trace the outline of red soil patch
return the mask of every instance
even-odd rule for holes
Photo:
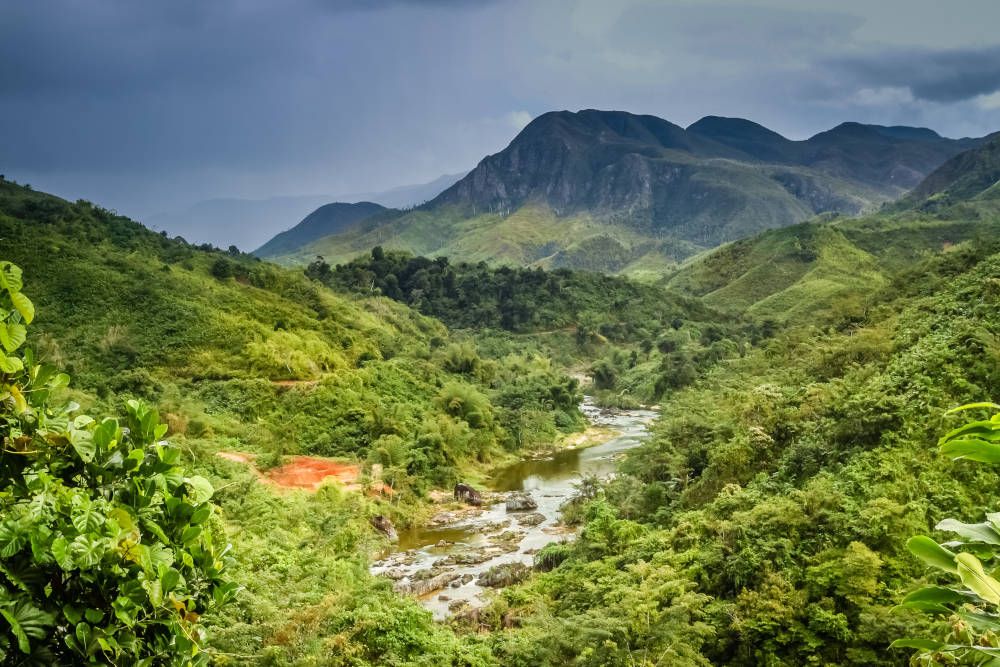
[[[325,481],[331,478],[343,485],[357,485],[360,469],[359,465],[340,463],[324,459],[302,456],[292,457],[289,462],[281,466],[270,470],[265,473],[265,477],[270,481],[280,487],[287,488],[316,489]]]

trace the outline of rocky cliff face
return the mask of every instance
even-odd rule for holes
[[[857,213],[865,207],[898,197],[946,159],[975,144],[975,140],[949,140],[922,128],[889,128],[847,123],[804,141],[792,141],[749,120],[707,117],[685,129],[657,117],[589,110],[576,113],[552,111],[534,120],[503,151],[485,158],[471,173],[430,203],[428,207],[458,206],[468,215],[510,212],[529,202],[543,203],[562,216],[583,210],[614,217],[635,228],[678,235],[691,242],[712,244],[743,236],[763,228],[785,226],[822,212]]]

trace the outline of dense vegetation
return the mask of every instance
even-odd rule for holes
[[[167,489],[189,509],[162,517],[171,546],[210,499],[211,544],[232,543],[224,578],[241,589],[227,606],[210,609],[203,589],[187,593],[205,633],[201,654],[219,664],[604,665],[903,665],[914,647],[933,651],[916,660],[973,659],[953,646],[993,645],[994,590],[971,581],[972,562],[939,575],[906,548],[915,534],[945,545],[955,527],[989,578],[996,565],[982,516],[995,506],[996,471],[940,455],[932,444],[960,425],[950,407],[996,397],[1000,378],[1000,251],[994,239],[999,212],[993,199],[793,227],[728,246],[686,265],[668,284],[693,296],[680,298],[659,287],[577,272],[493,268],[379,251],[334,268],[319,260],[303,272],[163,237],[87,202],[71,203],[0,182],[1,253],[24,268],[38,312],[28,342],[41,360],[72,372],[74,387],[51,386],[56,406],[75,399],[87,414],[116,414],[131,430],[110,436],[119,446],[158,451],[140,424],[157,420],[137,399],[157,404],[187,480]],[[584,484],[568,518],[581,521],[580,539],[540,550],[535,574],[500,593],[492,605],[444,624],[367,572],[369,555],[385,542],[368,523],[376,513],[406,524],[424,519],[430,489],[484,479],[490,467],[582,427],[578,384],[565,371],[584,371],[607,401],[660,400],[661,414],[649,441],[629,454],[614,480]],[[330,483],[315,492],[281,491],[261,481],[292,454],[325,457],[360,466],[356,491]],[[16,596],[38,596],[5,573],[5,652],[21,652]],[[51,630],[57,610],[39,607],[44,621],[23,632],[29,652]],[[116,462],[110,450],[82,467],[104,481]],[[95,627],[110,617],[71,611],[65,622]],[[25,343],[16,325],[6,329],[5,360]],[[19,411],[17,393],[5,389],[4,420]],[[57,512],[51,519],[69,542],[80,537]],[[20,326],[24,313],[5,305],[5,321]],[[973,611],[956,604],[974,595],[984,602]],[[78,426],[111,432],[113,419]]]
[[[391,663],[423,655],[429,665],[466,650],[418,607],[366,573],[365,557],[382,539],[368,524],[368,517],[381,513],[404,525],[421,517],[424,493],[433,486],[447,486],[460,478],[477,479],[487,465],[581,428],[577,383],[535,355],[482,355],[469,341],[453,340],[444,326],[386,298],[356,298],[337,295],[300,275],[240,254],[197,247],[147,231],[138,224],[85,202],[71,203],[3,181],[0,185],[0,232],[5,256],[23,268],[38,312],[30,342],[39,359],[73,374],[73,388],[60,390],[90,413],[117,414],[127,423],[126,400],[146,400],[157,405],[187,468],[211,481],[225,539],[233,543],[230,578],[244,590],[222,616],[207,615],[209,649],[217,660],[240,664],[253,657],[281,662],[333,650],[354,662]],[[331,487],[317,494],[277,494],[259,481],[261,474],[293,454],[332,457],[361,466],[360,485],[372,493],[342,493]],[[241,454],[241,462],[218,457],[219,452]],[[382,465],[382,480],[370,479],[376,463]]]

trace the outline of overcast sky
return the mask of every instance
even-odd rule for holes
[[[503,148],[532,117],[549,110],[595,108],[651,113],[685,126],[707,114],[748,117],[792,138],[803,138],[845,120],[928,126],[948,136],[982,135],[1000,128],[1000,2],[993,0],[837,0],[762,0],[755,2],[600,0],[462,2],[458,0],[3,0],[0,17],[0,173],[70,198],[84,197],[138,218],[203,199],[368,191],[421,182],[473,167],[483,156]]]

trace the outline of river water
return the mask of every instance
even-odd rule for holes
[[[531,566],[534,552],[551,542],[572,539],[575,533],[560,524],[559,507],[573,496],[581,479],[588,476],[606,477],[614,473],[621,453],[639,445],[648,436],[648,426],[658,413],[648,410],[607,410],[596,407],[588,396],[580,408],[593,425],[605,427],[617,434],[600,444],[584,448],[562,450],[548,458],[524,460],[499,471],[491,481],[491,490],[502,494],[506,492],[528,492],[537,504],[537,509],[524,512],[507,512],[503,499],[482,508],[445,512],[431,525],[400,532],[400,540],[386,557],[373,564],[372,572],[394,578],[398,590],[412,590],[415,582],[432,580],[443,585],[421,595],[420,600],[439,620],[466,605],[475,607],[483,605],[490,590],[477,583],[478,576],[499,564],[519,562]]]

